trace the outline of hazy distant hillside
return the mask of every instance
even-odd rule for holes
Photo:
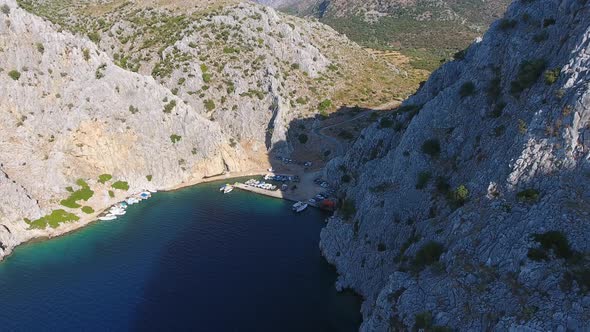
[[[456,51],[464,48],[477,37],[483,34],[491,22],[500,17],[510,2],[510,0],[357,0],[257,0],[260,2],[299,16],[311,16],[319,19],[363,46],[379,49],[394,49],[401,50],[412,57],[431,62],[425,67],[436,67],[440,58],[448,57]]]

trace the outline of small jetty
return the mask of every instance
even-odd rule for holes
[[[251,192],[262,195],[275,198],[284,199],[295,202],[299,202],[300,200],[293,197],[287,192],[279,190],[269,190],[248,185],[244,183],[235,182],[233,187],[246,191]],[[317,207],[319,206],[315,203],[306,202],[310,206]]]

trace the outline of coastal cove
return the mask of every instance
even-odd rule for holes
[[[0,291],[3,296],[0,314],[0,324],[7,330],[83,330],[89,326],[102,330],[188,329],[207,330],[295,330],[354,331],[360,324],[360,300],[353,294],[335,292],[336,271],[321,257],[318,246],[319,233],[324,224],[325,213],[311,208],[300,214],[293,214],[290,202],[237,191],[224,195],[217,191],[222,182],[212,182],[170,192],[158,193],[145,202],[129,207],[127,214],[114,221],[93,223],[82,229],[61,237],[21,245],[0,264]]]

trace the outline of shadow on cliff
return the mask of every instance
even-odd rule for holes
[[[289,169],[291,165],[301,166],[313,170],[318,170],[333,158],[344,154],[346,150],[359,136],[362,130],[385,114],[390,111],[380,111],[356,106],[352,107],[343,106],[331,113],[319,113],[307,118],[295,119],[289,123],[286,135],[287,141],[275,142],[269,152],[269,164],[278,172]],[[304,166],[310,162],[312,166]]]

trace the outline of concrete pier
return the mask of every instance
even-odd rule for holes
[[[233,184],[233,186],[242,190],[251,192],[275,198],[284,199],[295,202],[299,201],[303,201],[310,206],[314,207],[318,207],[317,204],[311,204],[305,200],[299,199],[292,194],[288,191],[284,191],[276,190],[275,191],[267,190],[250,186],[242,183],[237,182]]]

